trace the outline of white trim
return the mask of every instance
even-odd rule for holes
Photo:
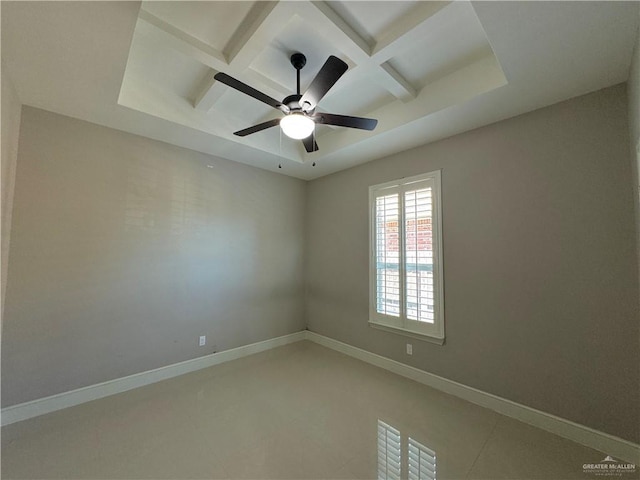
[[[376,321],[369,320],[369,325],[374,328],[405,336],[414,338],[439,345],[444,345],[445,341],[445,337],[441,337],[441,338],[427,334],[422,333],[418,331],[414,331],[394,326],[376,322]]]
[[[306,338],[304,330],[296,333],[270,339],[166,366],[70,391],[15,405],[4,408],[0,411],[0,422],[2,426],[87,402],[140,387],[229,361],[302,340]]]
[[[640,445],[591,428],[482,391],[393,360],[307,330],[306,339],[405,377],[476,404],[565,438],[605,453],[619,459],[639,465],[640,461]]]

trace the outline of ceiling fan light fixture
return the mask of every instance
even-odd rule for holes
[[[314,130],[315,122],[304,114],[299,112],[293,112],[283,117],[280,121],[280,125],[283,132],[289,137],[293,139],[303,139],[311,135]]]

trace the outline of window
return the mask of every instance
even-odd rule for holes
[[[442,275],[442,257],[440,171],[430,173],[370,187],[370,322],[372,326],[423,338],[440,344],[444,343],[444,303]]]

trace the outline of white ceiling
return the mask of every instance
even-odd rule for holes
[[[2,59],[23,103],[140,135],[304,179],[314,178],[595,90],[626,81],[638,22],[637,2],[426,2],[422,1],[246,2],[2,2]],[[212,79],[221,70],[279,100],[295,91],[295,73],[288,56],[299,50],[308,57],[301,76],[302,90],[308,85],[329,55],[340,57],[351,67],[320,103],[321,111],[378,118],[379,124],[374,132],[318,126],[317,139],[321,151],[308,155],[299,143],[281,135],[277,127],[241,139],[231,132],[282,115],[273,109]]]

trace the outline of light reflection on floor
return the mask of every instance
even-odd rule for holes
[[[398,480],[402,478],[408,478],[408,480],[436,480],[436,453],[411,437],[403,436],[399,430],[378,419],[378,469],[377,476],[378,480]]]

